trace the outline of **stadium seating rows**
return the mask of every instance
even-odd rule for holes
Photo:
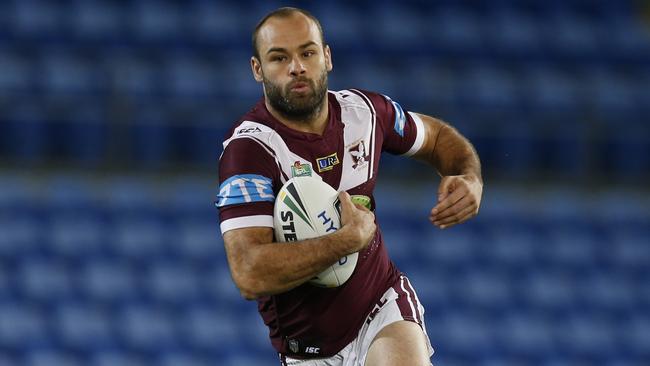
[[[198,178],[167,180],[127,176],[95,181],[75,175],[48,176],[39,183],[29,177],[6,175],[0,184],[0,364],[49,365],[273,365],[276,361],[254,303],[242,301],[229,276],[208,181]],[[444,232],[430,228],[425,219],[430,202],[421,199],[429,190],[423,186],[413,186],[407,195],[397,184],[387,182],[378,187],[378,214],[392,259],[409,275],[427,309],[427,327],[440,364],[518,365],[523,364],[566,365],[644,365],[650,358],[650,289],[649,198],[626,192],[588,195],[569,190],[541,190],[536,199],[525,192],[492,187],[484,202],[482,214],[470,223]]]
[[[615,166],[620,174],[635,177],[647,175],[650,165],[650,132],[643,116],[648,114],[650,37],[642,10],[631,1],[553,1],[509,2],[443,1],[432,3],[418,2],[361,1],[351,5],[333,1],[303,4],[321,18],[335,56],[336,71],[331,74],[331,88],[361,87],[390,95],[408,108],[446,118],[476,140],[487,167],[515,175],[552,170],[581,177]],[[160,166],[172,161],[211,164],[219,151],[217,142],[231,123],[262,94],[249,74],[249,34],[258,17],[282,2],[144,1],[127,2],[26,0],[0,3],[0,155],[32,163],[64,158],[83,165],[112,161],[133,161],[142,166]]]

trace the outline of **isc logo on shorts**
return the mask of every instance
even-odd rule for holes
[[[305,353],[312,354],[319,354],[320,350],[320,348],[318,347],[306,347],[305,352]]]

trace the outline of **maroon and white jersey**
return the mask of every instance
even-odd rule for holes
[[[216,204],[219,209],[222,233],[232,229],[250,227],[273,227],[273,209],[275,196],[284,183],[293,176],[310,173],[319,175],[326,182],[337,190],[370,197],[373,209],[375,205],[373,194],[382,151],[409,156],[418,151],[422,145],[424,137],[422,121],[417,115],[403,110],[398,103],[383,95],[354,89],[328,93],[329,114],[328,123],[322,136],[293,130],[275,119],[267,110],[263,98],[237,122],[225,141],[219,165],[220,186]],[[360,253],[354,273],[344,285],[334,288],[319,288],[306,283],[284,293],[258,298],[258,309],[265,323],[269,327],[271,342],[278,352],[300,358],[327,357],[335,354],[355,338],[365,319],[385,291],[399,280],[400,272],[388,257],[379,228],[370,245]]]

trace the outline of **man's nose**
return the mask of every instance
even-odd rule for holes
[[[297,76],[305,73],[306,71],[304,65],[299,58],[293,58],[290,64],[290,74],[293,76]]]

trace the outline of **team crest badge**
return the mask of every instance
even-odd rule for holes
[[[318,171],[321,172],[332,170],[334,166],[340,163],[337,153],[336,152],[332,154],[324,157],[318,158],[317,159],[318,167]]]
[[[368,158],[369,158],[365,144],[363,140],[359,140],[359,141],[348,148],[348,152],[349,152],[352,158],[353,163],[352,167],[353,169],[364,168],[368,163]]]
[[[292,177],[311,176],[312,174],[312,169],[310,164],[308,163],[300,164],[300,161],[295,161],[293,166],[291,168],[292,173]]]

